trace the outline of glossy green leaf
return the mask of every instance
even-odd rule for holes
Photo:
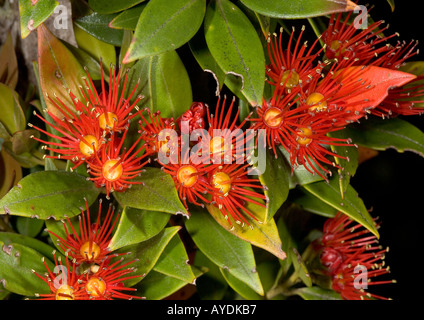
[[[197,250],[195,254],[194,265],[199,267],[205,270],[205,274],[197,280],[196,279],[197,292],[202,300],[222,300],[228,288],[228,284],[221,272],[221,269],[214,263],[201,251]]]
[[[303,165],[298,165],[294,167],[290,167],[290,157],[288,153],[284,148],[280,146],[279,149],[281,155],[285,158],[285,162],[291,173],[289,177],[289,188],[292,189],[299,185],[303,185],[323,180],[323,178],[317,174],[313,174],[308,171]],[[323,170],[321,173],[324,174]]]
[[[77,174],[63,171],[39,171],[26,176],[0,200],[0,214],[7,214],[30,217],[36,217],[40,219],[47,219],[53,217],[56,219],[61,219],[66,216],[72,217],[80,213],[80,208],[85,205],[85,197],[90,205],[97,197],[100,191],[94,185],[91,181],[87,181],[85,177]]]
[[[18,68],[17,59],[11,33],[9,32],[8,36],[0,49],[0,81],[8,86],[14,90],[16,86],[18,81]]]
[[[347,215],[352,219],[356,221],[378,237],[379,235],[374,222],[363,202],[353,187],[349,185],[345,193],[343,199],[340,190],[338,178],[337,177],[329,180],[329,182],[322,181],[309,184],[303,186],[304,189],[324,202]]]
[[[42,261],[43,256],[38,252],[31,248],[18,243],[13,243],[5,245],[3,241],[0,241],[0,282],[6,290],[21,295],[34,297],[36,293],[50,293],[49,286],[42,280],[35,275],[32,270],[36,271],[38,274],[42,275],[47,271]],[[53,270],[53,265],[48,259],[44,260],[51,270]]]
[[[182,288],[188,284],[185,282],[176,278],[168,276],[159,272],[152,270],[143,280],[136,285],[137,291],[136,295],[139,296],[144,297],[148,300],[160,300],[164,299],[168,297]],[[193,268],[193,273],[195,274],[196,278],[201,276],[203,272],[197,268]]]
[[[54,11],[56,7],[59,3],[54,0],[40,0],[36,1],[28,0],[20,0],[19,3],[19,9],[21,32],[21,36],[23,39],[27,37],[30,33],[30,32],[34,30],[48,18]]]
[[[299,288],[294,291],[294,293],[300,296],[305,300],[342,300],[340,294],[332,290],[322,288],[317,286],[312,286],[314,287],[305,287]]]
[[[128,206],[134,208],[176,214],[181,214],[188,215],[188,213],[180,200],[173,181],[172,177],[168,174],[157,168],[145,168],[145,172],[142,173],[140,177],[136,178],[135,181],[141,181],[145,184],[140,184],[134,185],[129,189],[121,193],[115,193],[115,197],[122,207]]]
[[[0,121],[3,125],[9,135],[11,135],[18,131],[24,130],[26,126],[26,119],[23,111],[20,105],[19,96],[15,91],[6,85],[0,82]]]
[[[11,232],[0,232],[0,241],[4,243],[5,246],[9,246],[9,245],[14,243],[19,244],[23,246],[28,247],[38,252],[43,256],[53,261],[54,257],[53,254],[54,248],[42,241],[29,236],[27,236]]]
[[[264,89],[265,77],[265,61],[263,49],[261,42],[256,31],[251,23],[241,10],[228,0],[217,0],[211,2],[207,9],[205,19],[205,36],[208,47],[212,55],[222,70],[227,74],[231,74],[241,78],[242,82],[241,92],[246,98],[250,104],[254,106],[261,103]]]
[[[265,171],[259,175],[259,179],[264,187],[264,192],[268,199],[266,213],[265,222],[269,222],[277,211],[286,200],[288,196],[289,192],[289,179],[290,173],[287,168],[282,157],[276,159],[272,156],[271,152],[267,151],[266,156],[266,164]]]
[[[212,217],[224,228],[237,237],[254,245],[270,252],[280,259],[286,259],[286,254],[281,248],[281,243],[275,223],[273,219],[262,223],[262,219],[258,221],[250,219],[251,226],[237,224],[233,223],[233,228],[231,228],[228,222],[217,206],[211,204],[207,204],[206,207]],[[258,213],[263,218],[265,215],[266,209],[256,204],[248,203],[247,207],[251,212]]]
[[[146,6],[146,2],[141,4],[134,7],[124,11],[118,15],[109,23],[109,27],[116,29],[122,29],[134,31],[136,28],[139,19],[142,12]]]
[[[247,242],[231,234],[217,223],[206,210],[193,209],[190,219],[186,220],[185,225],[197,247],[212,261],[218,266],[227,270],[235,277],[246,284],[256,292],[263,296],[263,288],[256,270],[256,265],[251,245]]]
[[[57,97],[66,104],[69,109],[75,111],[71,98],[68,93],[68,89],[81,101],[86,101],[80,91],[79,86],[86,87],[82,79],[86,74],[83,68],[75,57],[63,43],[58,39],[42,24],[38,29],[38,68],[40,87],[43,96]],[[60,118],[63,116],[50,101],[49,99],[44,99],[48,110]]]
[[[238,279],[234,276],[227,270],[222,268],[220,268],[220,270],[224,278],[231,288],[239,294],[245,299],[250,300],[262,300],[265,298],[261,295],[260,295],[247,285],[243,282]]]
[[[294,197],[293,202],[299,205],[305,210],[309,212],[323,216],[329,218],[335,217],[338,211],[337,209],[329,205],[318,198],[309,193],[307,193]]]
[[[134,96],[141,94],[144,98],[139,103],[141,107],[147,107],[153,112],[160,111],[163,118],[174,117],[174,120],[189,108],[192,102],[192,92],[190,79],[184,65],[178,55],[176,51],[170,51],[156,56],[143,58],[136,62],[130,69],[128,77],[128,87],[133,88],[138,82],[138,86]]]
[[[130,287],[142,280],[143,277],[151,271],[165,248],[169,242],[177,233],[182,227],[177,226],[165,228],[155,236],[145,241],[136,244],[123,247],[115,251],[118,253],[127,253],[126,255],[117,257],[119,258],[123,258],[123,263],[131,261],[135,261],[130,265],[136,270],[130,275],[137,275],[142,276],[137,278],[125,280],[124,284]]]
[[[170,216],[169,214],[161,212],[150,211],[128,207],[125,207],[122,213],[116,230],[108,246],[108,248],[112,251],[122,247],[147,240],[159,233],[165,226],[169,220]]]
[[[18,216],[16,220],[16,228],[17,230],[20,234],[35,238],[40,232],[44,225],[44,220],[25,217]]]
[[[191,267],[188,262],[189,260],[185,247],[183,243],[178,235],[175,235],[170,241],[154,267],[154,270],[166,275],[182,280],[186,283],[190,283],[194,284],[196,277],[193,272]]]
[[[94,37],[82,29],[75,25],[74,30],[75,38],[79,48],[89,54],[93,57],[98,61],[102,61],[104,69],[110,71],[111,65],[116,65],[116,56],[115,47],[108,43],[102,41]]]
[[[118,1],[100,0],[89,0],[88,3],[91,8],[95,11],[102,14],[106,14],[118,12],[128,9],[140,3],[146,1],[144,0],[122,0]]]
[[[340,188],[342,197],[350,182],[350,180],[355,174],[359,164],[358,162],[359,154],[357,146],[331,146],[331,149],[337,154],[345,158],[334,157],[335,162],[342,168],[338,169],[339,181]],[[338,130],[340,131],[335,131],[329,134],[332,137],[342,139],[349,139],[348,134],[345,130]]]
[[[114,29],[109,27],[109,23],[116,17],[116,14],[100,14],[96,12],[91,14],[77,19],[74,23],[94,37],[109,44],[116,46],[120,46],[122,42],[123,34],[123,30]]]
[[[354,143],[358,144],[358,145],[378,150],[384,150],[392,148],[398,151],[398,152],[411,151],[420,155],[420,156],[424,156],[424,133],[419,129],[407,121],[399,118],[394,118],[390,119],[370,119],[360,122],[362,123],[350,126],[345,129],[346,135],[350,137]]]
[[[133,40],[124,59],[124,64],[147,56],[155,55],[169,51],[175,50],[190,40],[201,26],[206,8],[206,0],[175,0],[171,1],[165,0],[150,0],[141,15],[136,27]]]
[[[327,15],[332,13],[350,11],[354,9],[357,5],[353,2],[349,0],[287,0],[283,1],[267,0],[241,0],[242,3],[252,10],[267,16],[286,19],[294,19],[307,18],[317,16]]]

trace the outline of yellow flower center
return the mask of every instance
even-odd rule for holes
[[[79,144],[79,148],[82,154],[87,157],[91,157],[95,151],[98,147],[98,140],[92,135],[85,135]]]
[[[85,288],[87,292],[88,293],[93,297],[98,297],[104,294],[106,290],[106,284],[102,279],[95,277],[91,277],[87,282]]]
[[[69,285],[65,284],[63,284],[57,289],[55,297],[56,300],[74,300],[73,290]]]
[[[103,130],[107,129],[109,130],[114,128],[116,123],[118,122],[118,118],[117,115],[111,112],[104,112],[106,113],[102,113],[98,118],[100,128],[104,129]]]
[[[93,260],[97,258],[100,254],[101,251],[99,246],[94,242],[90,241],[86,241],[81,247],[80,250],[80,254],[84,257],[89,260]]]
[[[281,83],[282,86],[285,82],[285,87],[288,89],[292,88],[298,85],[299,83],[299,74],[296,72],[292,70],[287,70],[283,72],[280,83]]]
[[[322,111],[326,109],[327,107],[327,103],[324,99],[324,95],[318,92],[314,92],[308,96],[306,100],[306,104],[310,106],[309,110],[314,112],[315,111]]]
[[[297,141],[300,145],[305,146],[309,144],[312,140],[310,137],[312,135],[312,131],[310,128],[304,127],[303,128],[299,128],[297,131],[298,136]]]
[[[224,172],[217,172],[213,174],[211,181],[212,185],[216,188],[221,190],[219,191],[225,195],[226,197],[231,189],[231,180],[229,176],[229,175]]]
[[[120,160],[116,160],[112,159],[114,160],[109,160],[104,163],[103,166],[102,171],[103,177],[107,180],[111,182],[118,180],[121,176],[123,172],[123,168],[121,162],[120,164]]]
[[[217,136],[219,137],[213,137],[210,142],[210,150],[212,154],[217,154],[221,153],[223,156],[228,149],[225,143],[225,138],[221,136]]]
[[[194,167],[190,165],[187,165],[180,167],[177,172],[177,178],[180,183],[184,185],[184,187],[190,187],[194,185],[197,181],[198,177],[196,173],[197,173],[197,169]]]
[[[263,116],[263,120],[266,125],[271,128],[277,128],[281,125],[283,121],[283,117],[280,115],[282,114],[281,110],[275,107],[269,107],[265,112]]]

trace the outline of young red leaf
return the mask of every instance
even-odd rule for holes
[[[340,82],[340,83],[349,82],[356,82],[358,85],[357,90],[350,92],[352,87],[347,88],[342,86],[338,94],[345,97],[346,105],[348,105],[346,111],[353,113],[349,120],[356,120],[363,116],[368,110],[376,107],[386,98],[390,89],[401,86],[416,78],[416,76],[412,74],[400,71],[374,66],[355,66],[342,69],[337,76]]]

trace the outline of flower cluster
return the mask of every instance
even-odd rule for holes
[[[352,300],[387,299],[374,293],[365,292],[368,286],[382,284],[393,283],[395,280],[387,280],[375,281],[376,277],[390,273],[389,267],[385,267],[384,262],[385,254],[388,250],[381,247],[378,243],[376,236],[372,234],[362,226],[351,219],[342,213],[338,213],[334,218],[329,219],[325,222],[319,247],[320,253],[320,260],[325,269],[325,273],[331,277],[332,289],[340,294],[343,299]]]
[[[37,273],[35,274],[48,284],[51,294],[37,294],[40,299],[53,300],[103,300],[140,298],[140,297],[127,294],[122,291],[136,291],[136,289],[125,286],[124,281],[140,277],[139,275],[128,275],[136,270],[132,267],[128,267],[137,260],[123,262],[122,254],[111,253],[109,249],[111,234],[119,216],[118,213],[112,223],[115,210],[110,205],[105,216],[102,220],[102,204],[100,200],[97,219],[95,223],[91,223],[89,208],[86,201],[86,211],[82,211],[78,218],[78,228],[74,226],[69,218],[62,222],[67,237],[62,237],[49,229],[50,234],[57,238],[58,245],[66,255],[66,266],[62,263],[61,258],[54,254],[55,266],[52,272],[44,260],[43,261],[48,272],[43,276]]]
[[[326,179],[331,172],[328,167],[340,168],[334,158],[344,158],[335,152],[337,146],[356,146],[348,139],[335,138],[331,133],[342,129],[352,122],[356,122],[370,114],[382,117],[419,114],[423,111],[413,103],[419,102],[423,92],[422,78],[398,70],[406,60],[415,54],[416,42],[398,42],[392,46],[388,40],[398,35],[380,36],[388,29],[381,27],[383,21],[376,22],[365,29],[359,29],[350,19],[352,12],[349,12],[344,19],[344,13],[332,14],[327,30],[308,49],[307,42],[301,43],[305,28],[303,27],[296,41],[296,33],[293,28],[286,47],[282,45],[283,31],[268,36],[268,52],[270,64],[266,66],[267,81],[274,90],[271,99],[263,99],[263,104],[257,107],[257,116],[250,119],[254,129],[265,129],[267,133],[267,143],[277,158],[279,151],[285,151],[289,154],[292,167],[303,166],[313,174],[317,174]],[[318,49],[319,41],[325,45]]]
[[[123,79],[120,69],[117,74],[115,68],[111,66],[109,81],[109,89],[106,88],[106,81],[101,66],[101,82],[102,92],[99,94],[87,71],[87,76],[84,80],[86,85],[86,92],[80,87],[80,92],[86,100],[86,105],[77,99],[70,90],[69,95],[73,103],[72,107],[63,102],[59,97],[47,97],[54,108],[45,111],[46,117],[50,117],[51,122],[35,113],[35,115],[49,126],[51,130],[45,130],[32,124],[28,125],[45,134],[52,141],[47,141],[34,137],[32,138],[45,144],[44,148],[52,153],[44,156],[48,158],[70,160],[73,164],[72,170],[85,163],[90,177],[97,187],[105,187],[108,198],[111,191],[124,191],[133,184],[140,184],[141,182],[132,180],[142,172],[143,166],[147,164],[148,160],[142,161],[149,153],[143,153],[144,147],[140,136],[133,142],[131,147],[127,149],[125,145],[128,134],[130,121],[139,114],[137,103],[143,98],[139,96],[130,104],[138,85],[135,85],[128,97],[124,98],[127,87],[128,72]]]
[[[248,219],[259,220],[248,207],[249,202],[265,207],[265,195],[257,190],[263,189],[260,180],[249,175],[249,164],[247,160],[249,148],[248,141],[253,139],[252,135],[241,130],[247,119],[237,126],[239,111],[232,115],[235,99],[232,100],[230,106],[226,108],[226,96],[221,103],[219,98],[213,115],[208,106],[197,101],[175,121],[171,118],[166,120],[158,113],[153,114],[147,109],[148,117],[142,116],[140,123],[143,140],[148,141],[149,148],[157,154],[156,160],[165,172],[171,175],[173,179],[180,198],[188,210],[190,204],[198,206],[213,205],[217,207],[232,227],[232,219],[238,224],[252,226]]]

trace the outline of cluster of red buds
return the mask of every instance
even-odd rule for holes
[[[394,280],[383,280],[375,281],[376,277],[382,276],[390,273],[390,268],[385,266],[384,261],[385,255],[388,250],[381,247],[378,243],[378,239],[366,229],[342,213],[338,213],[335,217],[327,220],[324,225],[323,234],[320,240],[319,248],[320,252],[320,261],[325,268],[325,272],[331,279],[331,286],[333,290],[339,293],[343,299],[352,300],[388,299],[379,295],[373,293],[367,292],[368,286],[372,286],[382,284],[394,283]]]

